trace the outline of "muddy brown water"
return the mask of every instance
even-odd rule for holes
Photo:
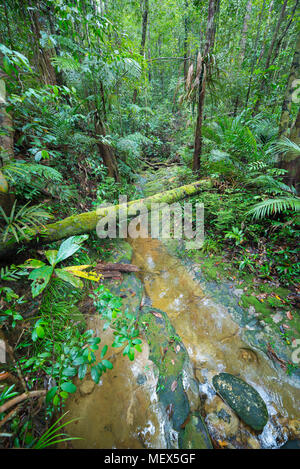
[[[271,361],[261,352],[252,350],[241,338],[239,325],[233,321],[227,309],[207,296],[180,261],[169,253],[160,240],[139,238],[131,241],[133,249],[133,263],[141,269],[140,277],[143,282],[146,296],[150,298],[153,307],[163,310],[167,313],[173,326],[185,345],[200,383],[200,390],[207,393],[208,400],[211,396],[211,380],[216,373],[223,372],[231,373],[245,380],[259,392],[267,404],[270,415],[280,412],[284,416],[291,418],[299,418],[299,400],[300,390],[289,382],[285,375],[274,368]],[[82,382],[79,386],[79,391],[68,403],[69,417],[79,417],[79,421],[68,428],[68,433],[73,436],[78,436],[83,439],[71,443],[74,448],[166,448],[163,432],[164,417],[161,412],[156,393],[157,378],[153,364],[148,358],[149,354],[148,346],[144,342],[143,351],[133,363],[121,355],[113,357],[114,369],[105,375],[98,385]],[[103,335],[100,318],[91,317],[88,326],[99,333],[102,338],[102,344],[112,342],[108,331]],[[264,447],[275,447],[274,432],[267,424],[261,438]],[[144,375],[148,379],[143,382]]]

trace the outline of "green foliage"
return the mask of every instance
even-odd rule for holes
[[[83,288],[83,282],[76,277],[82,277],[90,280],[99,281],[101,276],[93,273],[87,273],[83,271],[90,266],[89,265],[81,266],[71,266],[58,269],[57,264],[72,256],[74,254],[81,248],[81,244],[88,239],[88,235],[83,235],[79,236],[73,236],[63,241],[58,250],[49,250],[44,253],[50,265],[47,265],[42,261],[35,259],[30,259],[21,267],[33,270],[28,276],[29,280],[33,280],[31,288],[32,292],[32,297],[34,298],[42,293],[49,283],[52,277],[56,277],[71,284],[76,288]]]
[[[63,442],[77,440],[82,439],[78,437],[70,437],[65,433],[57,433],[62,429],[71,423],[77,421],[77,419],[72,419],[66,422],[61,423],[62,419],[66,416],[68,412],[66,412],[60,417],[56,420],[54,424],[50,426],[50,427],[37,441],[32,444],[31,449],[43,449]]]
[[[137,191],[134,185],[128,184],[124,182],[122,183],[116,183],[113,178],[106,177],[103,183],[99,184],[98,188],[96,193],[97,197],[91,204],[97,207],[102,204],[106,203],[119,204],[119,198],[122,196],[127,196],[128,201],[137,199]]]
[[[18,395],[18,392],[12,390],[16,387],[15,386],[14,384],[10,386],[6,386],[0,395],[0,406],[2,406],[5,402],[6,401]]]
[[[232,230],[230,231],[226,231],[225,234],[225,239],[233,239],[235,242],[236,246],[241,245],[244,241],[244,231],[241,229],[237,227],[232,227]]]
[[[123,314],[121,310],[122,303],[121,299],[116,297],[110,293],[108,289],[101,286],[94,291],[92,296],[96,309],[101,316],[101,318],[105,321],[104,330],[105,330],[109,327],[114,330],[114,341],[112,345],[113,348],[123,347],[123,356],[127,355],[130,360],[134,360],[135,351],[141,352],[141,345],[142,341],[138,338],[139,334],[136,321],[136,317],[126,310]]]
[[[6,214],[0,205],[0,224],[3,228],[2,236],[1,237],[4,243],[8,237],[14,237],[18,243],[22,238],[29,239],[30,237],[30,229],[42,226],[42,222],[52,217],[48,212],[44,209],[42,204],[33,206],[28,206],[28,203],[17,210],[17,201],[15,201],[9,215]]]
[[[284,197],[286,198],[268,199],[258,204],[250,210],[248,213],[253,215],[253,218],[258,219],[262,219],[269,216],[287,212],[290,210],[297,212],[300,210],[300,198],[296,197]]]

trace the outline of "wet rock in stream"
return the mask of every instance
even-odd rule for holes
[[[262,431],[266,424],[269,418],[267,408],[265,403],[257,391],[251,386],[242,380],[228,373],[221,373],[213,377],[213,385],[218,393],[228,404],[244,422],[256,431]]]
[[[200,413],[190,415],[189,419],[184,428],[180,430],[179,437],[179,447],[182,449],[212,449],[213,447],[208,433],[207,428],[202,417],[201,417]]]
[[[159,371],[159,376],[157,390],[158,397],[170,423],[169,428],[165,425],[166,438],[172,448],[172,429],[176,432],[180,432],[179,445],[180,448],[208,449],[212,447],[207,429],[200,417],[193,417],[189,426],[185,425],[190,417],[191,407],[195,407],[199,401],[198,390],[193,375],[188,354],[184,346],[170,322],[167,315],[163,311],[149,307],[143,307],[140,313],[139,320],[140,325],[146,335],[150,349],[150,353],[149,357],[157,367]],[[182,431],[187,427],[186,432]]]

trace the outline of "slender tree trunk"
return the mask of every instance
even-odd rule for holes
[[[246,47],[247,35],[250,17],[251,17],[252,5],[252,0],[249,0],[246,6],[246,12],[244,18],[243,27],[241,36],[240,47],[239,58],[240,56],[240,63],[243,64],[245,56]],[[233,115],[235,118],[238,113],[239,106],[240,102],[240,97],[241,96],[237,95],[234,101],[234,106]]]
[[[1,72],[0,77],[0,169],[4,165],[4,163],[14,157],[14,140],[13,123],[11,115],[6,110],[7,103],[6,100],[6,89],[4,76]],[[0,171],[0,205],[6,214],[8,215],[10,212],[15,199],[14,195],[9,192],[9,185],[7,180],[1,170]],[[0,54],[0,61],[2,62],[3,58],[3,54]]]
[[[281,25],[286,12],[286,8],[287,6],[288,0],[284,0],[279,17],[276,24],[271,43],[268,51],[265,66],[266,71],[270,66],[270,64],[272,57],[275,43],[277,39],[279,31]],[[254,110],[255,115],[258,111],[260,106],[261,100],[260,95],[261,97],[266,86],[267,78],[265,74],[261,82],[260,91],[259,96],[256,102]]]
[[[34,4],[30,1],[29,3],[31,7],[29,11],[30,18],[31,22],[31,26],[35,41],[35,46],[36,62],[41,71],[43,79],[45,84],[50,85],[55,85],[57,81],[55,71],[50,59],[52,54],[51,55],[50,51],[45,49],[40,46],[40,40],[41,36],[40,29],[40,24],[38,10],[39,6],[38,4]]]
[[[248,0],[248,2],[246,8],[246,13],[244,18],[244,22],[242,32],[240,44],[240,52],[241,64],[244,60],[246,48],[247,34],[249,25],[249,21],[251,16],[252,6],[252,0]]]
[[[188,0],[185,0],[185,8],[186,10],[184,16],[184,82],[186,83],[187,76],[188,72],[189,64],[187,59],[188,57],[188,22],[189,24],[188,17],[188,11],[189,5]]]
[[[214,47],[215,36],[216,30],[216,16],[219,8],[220,0],[210,0],[208,10],[208,17],[206,35],[206,41],[204,49],[204,54],[202,62],[202,69],[199,84],[198,109],[196,127],[194,147],[193,167],[193,171],[198,172],[200,169],[200,163],[202,151],[202,130],[203,116],[205,97],[206,83],[207,67],[209,67],[209,61],[208,54],[212,52]],[[207,66],[205,63],[206,60]]]
[[[117,161],[115,154],[112,148],[108,145],[104,143],[99,140],[97,145],[98,145],[99,152],[108,171],[108,176],[114,178],[116,182],[120,182],[120,178]],[[104,126],[98,114],[95,118],[95,131],[98,136],[105,136],[106,134]]]
[[[298,37],[296,43],[296,47],[291,66],[290,73],[284,98],[282,107],[282,111],[279,126],[279,137],[288,136],[289,131],[290,117],[292,105],[292,97],[295,90],[295,80],[300,79],[300,35],[298,32]]]
[[[149,0],[144,0],[144,6],[142,18],[142,34],[140,50],[140,55],[144,56],[145,52],[145,48],[147,33],[148,20],[149,8]],[[133,96],[133,102],[135,105],[136,101],[138,92],[137,88],[135,88]]]
[[[261,29],[262,20],[266,2],[266,0],[264,0],[263,3],[260,13],[257,31],[254,48],[253,53],[253,57],[251,65],[251,69],[248,87],[245,106],[247,107],[250,95],[251,88],[253,77],[254,68],[257,61],[257,55],[256,57],[257,51],[258,42],[259,38]]]
[[[296,0],[295,3],[293,10],[288,21],[284,30],[281,35],[277,41],[274,51],[273,58],[273,60],[271,60],[271,65],[273,64],[279,54],[280,50],[281,44],[284,38],[288,36],[287,35],[289,29],[292,24],[294,18],[299,2],[299,0]]]

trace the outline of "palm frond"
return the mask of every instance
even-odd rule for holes
[[[270,151],[272,151],[284,153],[290,153],[293,155],[300,155],[300,145],[290,140],[286,137],[282,137],[279,141],[275,143],[271,146]]]
[[[256,219],[261,219],[271,216],[269,215],[274,215],[285,212],[288,210],[292,210],[296,212],[300,211],[300,198],[292,197],[287,197],[283,198],[273,199],[268,199],[256,205],[246,213],[252,215]]]
[[[9,181],[14,181],[16,176],[20,176],[33,175],[43,177],[48,180],[52,180],[57,182],[61,182],[63,178],[61,174],[55,169],[41,164],[27,163],[19,161],[11,161],[6,163],[2,168],[2,172],[3,172]]]
[[[13,236],[18,243],[22,238],[29,239],[30,237],[28,233],[29,229],[42,225],[42,222],[53,217],[46,210],[42,208],[42,204],[37,205],[28,207],[28,204],[24,205],[17,211],[16,208],[17,201],[15,201],[9,215],[6,214],[0,205],[0,223],[2,217],[4,227],[2,235],[2,241],[5,242],[8,237]]]

